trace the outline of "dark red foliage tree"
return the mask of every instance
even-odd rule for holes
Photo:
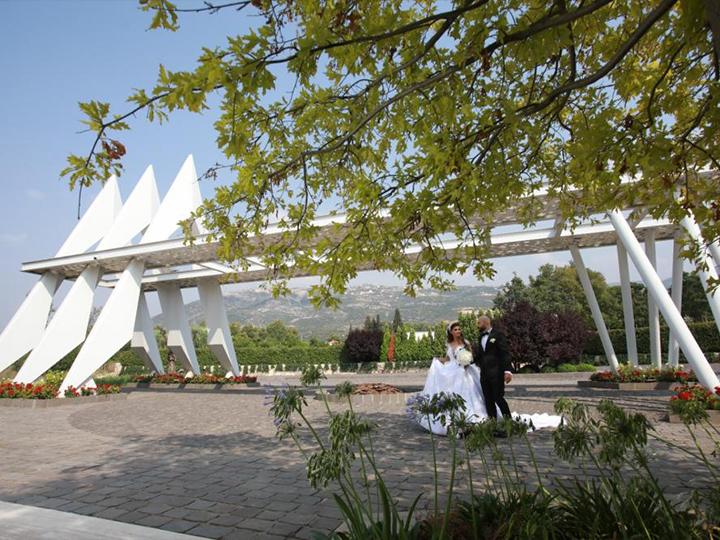
[[[347,362],[373,362],[378,361],[383,338],[383,330],[351,329],[345,341],[342,353],[343,360]]]
[[[544,355],[551,365],[555,366],[565,362],[577,362],[591,333],[590,328],[581,315],[573,311],[567,311],[558,313],[541,313],[540,339],[544,344]]]
[[[510,354],[510,358],[513,368],[517,371],[523,366],[528,365],[538,371],[544,362],[544,345],[541,334],[542,314],[527,301],[521,300],[516,303],[501,317],[496,326],[502,329],[506,335]]]

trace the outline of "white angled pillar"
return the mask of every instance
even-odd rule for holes
[[[677,337],[681,347],[699,381],[704,387],[711,389],[720,385],[720,381],[708,362],[698,344],[664,286],[661,280],[645,254],[622,213],[616,210],[607,213],[619,237],[646,285],[649,295],[652,295],[669,326]]]
[[[681,234],[678,230],[675,234],[673,244],[673,257],[671,295],[672,300],[677,309],[682,313],[683,264],[683,260],[681,256]],[[679,344],[672,330],[669,331],[668,355],[668,364],[676,368],[679,364]]]
[[[717,289],[711,293],[708,286],[709,280],[718,280],[718,274],[713,259],[706,251],[702,250],[699,261],[697,262],[696,269],[704,289],[717,326],[720,332],[720,290]],[[688,233],[691,239],[697,243],[701,248],[704,244],[704,239],[697,224],[692,216],[687,216],[680,222]]]
[[[77,279],[48,325],[40,341],[26,360],[14,380],[21,383],[29,383],[33,382],[84,341],[86,337],[94,300],[94,293],[99,277],[99,266],[92,266],[86,268]]]
[[[62,279],[57,275],[46,272],[34,286],[6,327],[0,335],[0,373],[34,348],[40,341],[48,320],[53,297]]]
[[[62,279],[51,273],[45,273],[32,289],[0,336],[0,371],[5,369],[40,343],[48,321],[48,317],[52,304],[52,299]],[[116,177],[112,175],[107,181],[79,222],[75,226],[63,244],[57,252],[56,257],[78,254],[83,252],[99,241],[110,229],[122,205],[120,194]]]
[[[115,287],[83,345],[60,388],[61,394],[68,386],[81,387],[91,378],[93,373],[112,357],[119,350],[131,340],[135,325],[135,321],[141,289],[141,284],[144,268],[144,263],[134,259],[123,272]]]
[[[148,370],[163,374],[164,370],[157,343],[144,292],[140,292],[135,323],[135,327],[131,341],[131,350],[141,358]]]
[[[576,269],[588,302],[606,357],[613,372],[618,372],[618,361],[616,356],[598,303],[578,246],[574,243],[570,245],[570,251],[572,255]]]
[[[650,355],[651,365],[659,369],[662,365],[661,338],[659,312],[657,305],[652,295],[648,295],[648,315]],[[656,270],[656,256],[655,231],[651,229],[646,231],[645,240],[645,248],[647,257],[654,270]]]
[[[208,330],[208,346],[225,370],[236,376],[240,375],[233,343],[225,309],[220,285],[216,278],[198,281],[198,290],[205,317]]]
[[[186,314],[180,287],[176,284],[158,284],[157,289],[167,330],[167,347],[174,352],[176,358],[186,369],[194,374],[200,373],[192,337],[192,332]]]
[[[617,247],[622,300],[628,360],[631,365],[638,366],[637,342],[633,306],[631,283],[630,282],[627,252],[621,243],[617,242]]]

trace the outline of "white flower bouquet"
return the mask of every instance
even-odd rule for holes
[[[465,349],[461,349],[457,354],[456,358],[459,365],[463,367],[466,367],[472,363],[473,359],[473,355],[469,350]]]

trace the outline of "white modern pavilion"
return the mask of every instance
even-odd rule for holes
[[[110,178],[54,257],[22,264],[22,271],[38,274],[39,279],[0,336],[0,372],[29,352],[15,380],[24,383],[35,381],[71,351],[82,345],[60,389],[93,384],[92,374],[127,343],[142,357],[149,369],[161,373],[163,369],[144,293],[157,290],[167,329],[168,346],[189,372],[200,372],[180,289],[197,287],[208,329],[208,346],[229,373],[240,374],[223,302],[222,283],[264,281],[268,271],[258,263],[241,272],[217,261],[217,243],[209,240],[198,223],[194,226],[195,242],[190,246],[176,236],[179,221],[188,218],[202,200],[193,160],[189,155],[165,197],[160,201],[152,167],[146,170],[123,205],[115,177]],[[628,353],[630,360],[638,359],[630,286],[628,255],[649,291],[650,348],[652,364],[661,366],[660,312],[670,328],[668,361],[676,366],[681,348],[702,385],[712,389],[720,383],[681,315],[682,260],[679,253],[681,234],[702,242],[700,230],[690,215],[679,224],[646,216],[629,223],[626,215],[631,208],[610,212],[601,219],[568,231],[559,218],[556,201],[540,190],[532,195],[543,204],[545,224],[530,228],[491,235],[491,258],[570,250],[610,366],[617,370],[618,362],[582,258],[582,248],[617,245]],[[655,241],[675,239],[671,297],[655,270]],[[706,289],[709,278],[717,277],[720,249],[714,244],[697,270]],[[321,235],[335,234],[345,226],[345,216],[338,214],[316,219]],[[97,287],[113,288],[91,331],[87,333]],[[48,323],[53,297],[64,279],[74,282]],[[495,217],[494,226],[504,228],[518,223],[512,207]],[[720,293],[707,297],[720,329]],[[263,235],[263,241],[281,232],[277,225],[269,225]],[[452,250],[458,243],[444,242],[441,249]],[[406,256],[411,257],[416,250],[409,249]]]

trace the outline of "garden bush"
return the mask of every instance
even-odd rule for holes
[[[720,334],[714,321],[688,322],[688,326],[703,352],[720,352]],[[625,329],[612,329],[608,331],[616,354],[627,355],[627,347]],[[649,354],[649,327],[644,327],[636,328],[637,345],[639,354]],[[593,332],[584,349],[584,354],[591,355],[604,355],[602,344],[597,333]],[[669,335],[669,330],[667,326],[661,325],[661,342],[664,350],[667,346]]]
[[[376,362],[379,360],[381,347],[383,338],[383,331],[380,329],[352,329],[348,334],[342,349],[342,360],[348,362]]]

